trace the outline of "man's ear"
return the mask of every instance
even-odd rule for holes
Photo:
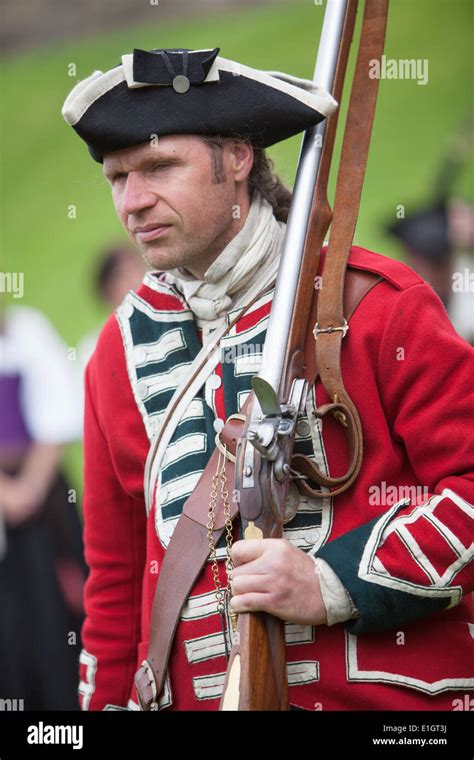
[[[248,177],[252,168],[254,159],[254,154],[252,145],[248,142],[244,141],[235,141],[232,151],[231,164],[235,181],[244,182]]]

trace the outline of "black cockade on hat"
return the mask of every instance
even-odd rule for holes
[[[134,49],[133,54],[133,78],[137,82],[160,85],[171,85],[178,91],[186,91],[190,84],[202,84],[206,78],[221,48],[214,48],[213,50],[193,51],[186,50],[160,49],[149,51]]]

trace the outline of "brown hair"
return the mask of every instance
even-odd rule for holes
[[[287,222],[288,215],[292,197],[292,193],[274,172],[274,164],[263,148],[253,146],[254,162],[248,178],[248,190],[250,199],[257,189],[272,207],[275,218],[279,221]],[[209,148],[214,171],[215,182],[220,182],[224,181],[222,154],[222,149],[227,142],[240,138],[213,137],[203,136],[202,138]]]

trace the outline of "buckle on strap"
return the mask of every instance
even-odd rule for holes
[[[217,448],[227,461],[234,463],[236,462],[236,456],[231,453],[228,449],[226,444],[221,440],[221,430],[215,435],[215,443]],[[229,416],[226,421],[225,425],[231,420],[236,419],[241,421],[245,423],[247,417],[243,414],[237,413]]]
[[[147,678],[146,685],[150,687],[151,697],[147,699],[141,688],[142,684],[139,681],[140,670],[136,675],[135,682],[136,689],[142,711],[158,711],[158,697],[157,686],[154,673],[148,661],[144,659],[141,664],[141,671]]]
[[[349,328],[348,322],[345,318],[342,326],[334,326],[332,325],[328,327],[324,328],[319,327],[318,323],[316,323],[313,329],[313,334],[315,339],[317,339],[318,335],[322,333],[326,333],[330,334],[339,331],[343,333],[342,337],[345,337]]]

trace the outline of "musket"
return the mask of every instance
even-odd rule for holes
[[[305,338],[314,294],[314,279],[318,269],[320,253],[333,216],[327,193],[339,109],[327,119],[305,133],[301,148],[292,200],[262,358],[261,370],[252,382],[253,392],[242,437],[238,443],[236,459],[236,484],[244,539],[282,537],[284,524],[293,517],[298,500],[291,496],[291,460],[298,417],[304,413],[308,384],[303,375]],[[226,675],[220,710],[287,710],[289,706],[285,643],[285,625],[283,621],[265,612],[239,613]],[[326,88],[340,104],[357,10],[357,0],[328,0],[325,12],[313,81]],[[364,22],[373,15],[386,14],[387,0],[366,0]],[[336,214],[337,189],[334,210]]]

